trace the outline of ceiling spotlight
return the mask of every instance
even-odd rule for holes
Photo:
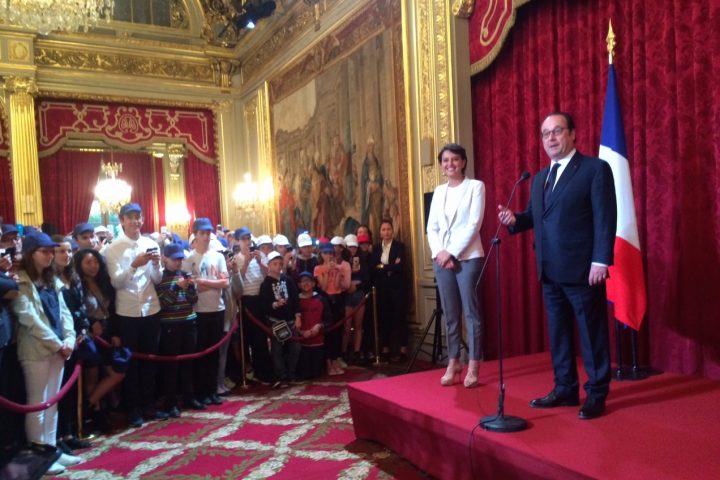
[[[233,2],[238,13],[229,21],[238,32],[245,28],[250,29],[254,29],[258,21],[272,15],[276,8],[276,1],[272,0],[249,2],[241,3],[237,0]]]

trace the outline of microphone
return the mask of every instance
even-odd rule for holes
[[[499,241],[499,233],[503,223],[499,223],[494,236],[491,242],[491,245],[485,257],[485,262],[484,262],[475,287],[477,291],[477,289],[482,278],[483,278],[485,269],[488,263],[488,261],[495,246]],[[509,206],[514,196],[515,191],[517,186],[521,183],[530,178],[531,174],[527,171],[523,171],[518,179],[514,183],[511,192],[507,201],[504,205]]]

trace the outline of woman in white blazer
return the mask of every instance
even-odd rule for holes
[[[427,226],[428,241],[432,254],[434,270],[445,321],[449,360],[447,370],[441,379],[441,385],[448,386],[458,383],[463,367],[460,362],[461,328],[460,322],[463,314],[465,318],[469,361],[468,370],[463,383],[468,389],[477,386],[479,362],[482,357],[482,319],[476,285],[480,272],[484,253],[479,232],[483,219],[485,207],[485,187],[483,182],[465,177],[467,158],[465,149],[457,144],[446,144],[437,155],[442,171],[448,182],[436,188],[432,199]]]

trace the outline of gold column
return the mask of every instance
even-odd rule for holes
[[[409,164],[408,172],[411,178],[410,192],[413,212],[411,219],[413,262],[417,320],[423,327],[435,306],[435,294],[431,256],[426,237],[422,214],[425,210],[423,194],[431,191],[443,181],[436,157],[438,149],[447,142],[461,143],[466,149],[469,157],[468,170],[472,177],[473,153],[469,63],[468,20],[454,16],[452,8],[459,12],[467,12],[473,2],[466,0],[414,0],[402,2],[403,45],[406,92],[406,109]]]
[[[168,230],[177,233],[183,238],[188,238],[189,234],[190,226],[189,222],[190,216],[187,210],[185,187],[184,160],[185,162],[185,148],[179,144],[170,144],[162,154],[161,160],[163,163],[163,180],[165,200],[165,219]]]
[[[215,123],[216,141],[218,156],[218,171],[220,195],[220,210],[221,218],[213,220],[231,228],[235,228],[236,220],[231,204],[232,184],[237,181],[237,177],[234,173],[232,164],[237,161],[237,155],[235,141],[237,134],[235,122],[234,102],[228,99],[214,102],[213,108]]]
[[[39,174],[39,165],[34,100],[33,96],[37,91],[37,86],[33,78],[7,76],[3,85],[8,107],[11,151],[11,165],[14,194],[16,222],[25,225],[41,226],[43,220],[42,204]]]

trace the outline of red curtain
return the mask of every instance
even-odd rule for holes
[[[720,36],[716,30],[720,22],[720,3],[715,0],[690,0],[686,2],[647,2],[643,0],[531,2],[518,10],[517,22],[499,56],[490,67],[473,78],[474,143],[476,175],[487,183],[487,209],[483,236],[487,244],[496,227],[495,205],[505,202],[511,186],[524,169],[534,173],[549,163],[538,136],[539,125],[546,113],[558,109],[570,111],[576,119],[578,150],[597,156],[607,73],[606,35],[608,18],[612,20],[617,39],[615,61],[648,288],[648,312],[642,332],[645,356],[653,366],[666,370],[720,378],[720,329],[718,325],[720,298],[716,291],[720,281],[720,87]],[[502,259],[503,317],[508,326],[505,349],[511,356],[547,349],[542,303],[532,249],[532,234],[504,238]],[[494,346],[495,283],[491,276],[486,279],[483,292],[490,347]],[[511,207],[519,211],[528,201],[529,185],[524,183]]]
[[[2,222],[14,224],[15,220],[14,204],[13,189],[9,159],[8,157],[0,156],[0,217],[2,217]]]
[[[94,197],[94,189],[98,180],[100,169],[101,154],[92,152],[60,151],[40,160],[39,166],[44,222],[57,226],[60,233],[70,233],[75,225],[83,222],[87,222]]]
[[[185,187],[187,207],[192,219],[207,217],[215,224],[220,223],[220,213],[219,182],[217,165],[208,163],[199,159],[189,150],[184,163],[185,167]]]
[[[155,230],[154,225],[155,216],[153,202],[153,178],[151,173],[153,167],[151,154],[140,152],[113,152],[111,158],[105,153],[105,161],[113,161],[122,164],[124,170],[117,176],[132,185],[131,202],[139,204],[143,210],[143,214],[144,222],[141,231],[144,233],[150,233]]]

